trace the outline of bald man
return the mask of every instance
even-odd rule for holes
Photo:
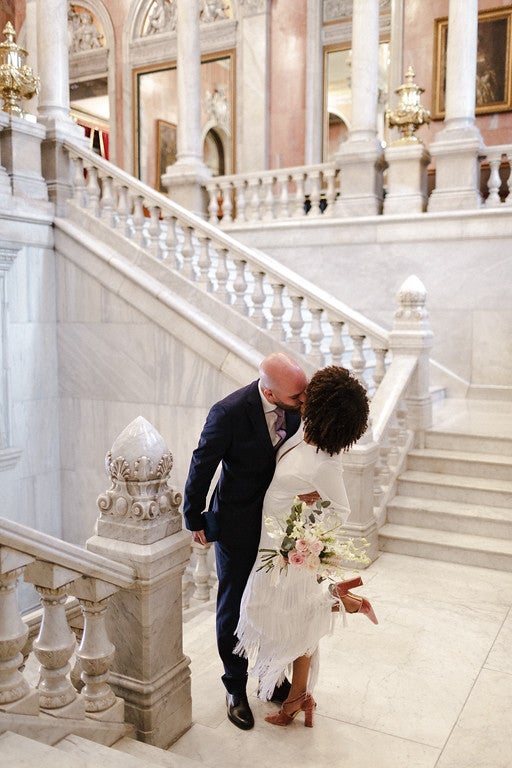
[[[263,498],[274,474],[277,448],[298,430],[300,422],[300,411],[307,382],[306,374],[296,360],[283,353],[273,353],[263,360],[259,369],[259,379],[229,395],[211,408],[192,458],[184,492],[184,516],[187,528],[193,532],[193,540],[205,546],[206,542],[204,511],[211,482],[219,464],[221,468],[220,478],[210,498],[208,515],[214,518],[217,530],[215,548],[218,582],[216,623],[218,651],[224,666],[223,682],[226,689],[227,717],[239,728],[247,730],[253,727],[254,719],[247,698],[247,660],[232,653],[236,640],[234,633],[238,622],[241,598],[257,554],[260,535]],[[273,700],[284,701],[290,685],[286,681],[281,690],[276,689]],[[281,430],[279,416],[284,422]]]

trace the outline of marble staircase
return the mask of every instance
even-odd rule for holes
[[[1,768],[23,768],[34,765],[40,768],[96,768],[100,765],[110,768],[155,768],[159,767],[172,768],[198,768],[201,764],[195,760],[160,749],[125,736],[118,740],[111,747],[102,745],[93,740],[70,734],[52,746],[14,732],[6,732],[0,735]]]
[[[439,405],[433,428],[425,434],[425,448],[409,451],[405,470],[398,476],[396,497],[387,506],[387,521],[379,533],[380,548],[384,551],[512,571],[512,409],[510,403],[447,400]]]

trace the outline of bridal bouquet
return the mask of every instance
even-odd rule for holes
[[[279,569],[278,573],[272,574],[278,579],[281,572],[291,568],[306,569],[316,574],[319,579],[329,578],[333,580],[343,579],[346,568],[352,565],[366,565],[371,562],[364,550],[370,545],[364,538],[353,539],[346,536],[334,514],[325,517],[324,513],[332,503],[328,500],[319,498],[311,507],[295,496],[289,516],[282,520],[267,517],[264,522],[270,537],[280,542],[276,549],[260,548],[261,564],[257,570],[271,571],[275,568]]]

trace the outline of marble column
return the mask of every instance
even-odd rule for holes
[[[305,156],[304,161],[306,165],[322,163],[323,123],[324,116],[323,95],[323,60],[322,37],[322,4],[315,0],[308,0],[307,7],[306,51],[307,60],[306,97]]]
[[[237,142],[236,146],[237,170],[242,174],[269,168],[269,15],[269,0],[242,0],[239,4],[239,46],[240,54],[237,60],[237,91],[236,95],[237,115]]]
[[[437,135],[430,148],[436,167],[436,185],[429,202],[428,211],[476,208],[481,204],[480,185],[480,167],[479,158],[484,152],[483,142],[475,121],[476,96],[475,91],[478,17],[478,0],[466,0],[463,5],[457,0],[450,0],[449,6],[446,75],[445,115],[444,128]]]
[[[188,0],[177,0],[177,90],[178,112],[177,139],[177,159],[174,165],[168,166],[161,182],[168,190],[169,197],[195,213],[204,216],[207,210],[208,199],[203,184],[210,175],[210,171],[203,161],[203,143],[201,131],[201,62],[199,12],[199,3]]]
[[[341,143],[335,158],[341,173],[341,193],[335,207],[335,215],[348,216],[372,215],[380,213],[382,205],[382,172],[385,166],[382,148],[377,131],[378,79],[379,14],[379,0],[354,0],[353,8],[352,63],[352,123],[347,141]]]
[[[46,138],[42,146],[42,162],[43,174],[47,182],[50,199],[56,203],[58,215],[62,212],[61,206],[71,193],[68,159],[63,147],[63,142],[67,140],[78,142],[83,141],[86,147],[83,130],[72,121],[70,114],[69,87],[67,4],[67,0],[37,0],[37,37],[38,43],[37,68],[41,83],[38,104],[38,119],[46,128]]]

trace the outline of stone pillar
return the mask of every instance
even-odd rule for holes
[[[483,142],[475,121],[476,96],[475,92],[478,14],[478,0],[467,0],[462,4],[457,0],[450,0],[449,6],[446,75],[445,118],[443,130],[438,133],[430,148],[436,163],[436,183],[429,202],[429,211],[475,208],[481,205],[480,184],[480,157],[484,152]]]
[[[63,147],[63,141],[83,142],[86,147],[83,130],[74,123],[70,117],[67,9],[67,0],[37,0],[38,74],[42,83],[38,103],[38,119],[46,128],[46,138],[42,147],[42,167],[50,198],[57,206],[57,215],[62,215],[64,203],[71,193],[71,186],[69,182],[69,161]]]
[[[398,307],[395,313],[393,328],[390,334],[390,348],[395,362],[400,356],[414,356],[418,358],[416,368],[411,379],[406,398],[409,428],[414,431],[416,448],[424,445],[424,432],[432,426],[432,404],[429,380],[430,352],[433,342],[433,335],[430,324],[429,314],[426,308],[426,291],[424,285],[416,276],[412,275],[402,285],[397,295]]]
[[[138,417],[118,436],[105,460],[113,486],[98,498],[100,516],[97,522],[97,534],[87,541],[87,549],[132,566],[138,575],[135,585],[112,596],[107,617],[108,636],[117,649],[108,680],[115,693],[124,699],[126,720],[136,726],[138,739],[165,749],[191,726],[191,700],[189,660],[182,652],[182,577],[189,560],[191,542],[190,533],[183,531],[179,506],[182,497],[168,483],[173,459],[161,435],[143,417]]]
[[[304,161],[306,165],[318,164],[322,163],[323,126],[323,120],[325,120],[323,100],[323,59],[322,36],[322,20],[323,16],[322,5],[318,0],[307,0],[307,7],[306,52],[307,60],[306,97],[305,156]],[[321,114],[324,118],[320,119]]]
[[[203,185],[211,173],[203,161],[203,145],[201,129],[201,63],[199,13],[199,3],[188,0],[177,0],[177,90],[178,112],[177,139],[177,159],[174,165],[168,166],[162,178],[163,185],[167,188],[169,197],[193,212],[202,216],[206,215],[208,200]]]
[[[382,204],[382,173],[385,166],[382,147],[377,132],[378,78],[379,14],[379,0],[353,0],[352,65],[352,124],[347,141],[341,143],[335,158],[341,172],[341,194],[335,206],[335,215],[348,216],[372,215],[380,213]]]
[[[374,441],[370,425],[366,433],[350,451],[343,455],[344,481],[351,511],[347,522],[344,527],[348,535],[355,538],[363,537],[371,544],[365,552],[372,562],[378,557],[378,530],[373,508],[374,494],[374,473],[379,454],[379,447]]]
[[[237,145],[236,150],[238,173],[260,172],[269,166],[269,0],[240,0],[239,5],[239,22],[240,55],[237,61]]]
[[[45,127],[17,116],[11,115],[7,126],[0,132],[0,142],[2,163],[9,178],[13,196],[32,198],[32,200],[48,200],[48,189],[42,174],[41,145],[46,134]]]

